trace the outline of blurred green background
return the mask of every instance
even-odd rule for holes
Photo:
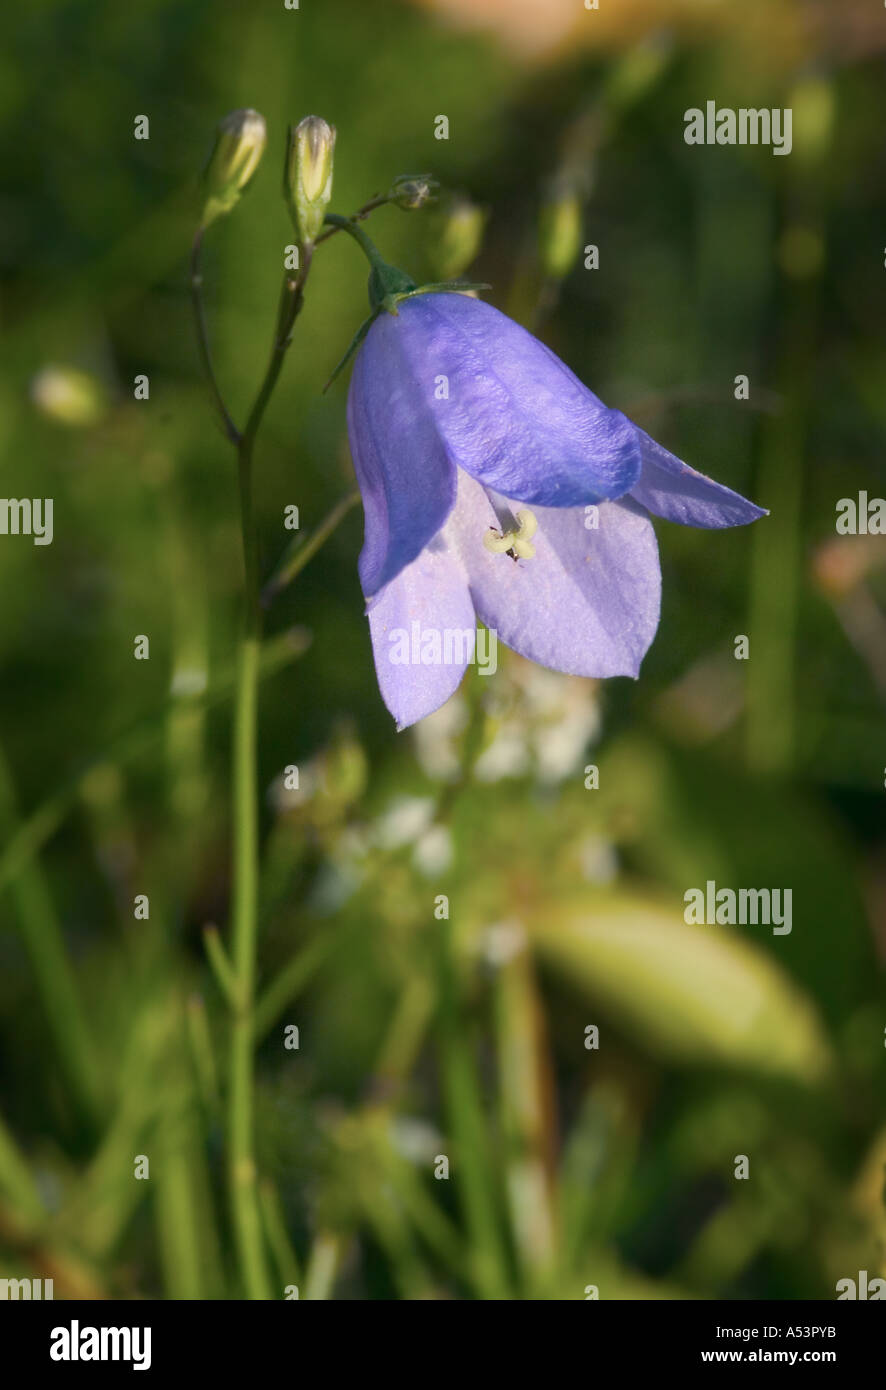
[[[54,544],[0,537],[0,1276],[54,1278],[56,1297],[240,1298],[223,1182],[228,1012],[203,950],[208,922],[225,935],[229,910],[231,681],[241,579],[235,471],[199,374],[186,277],[200,171],[223,113],[254,105],[269,122],[267,154],[245,199],[206,238],[206,299],[218,371],[235,416],[242,419],[267,361],[288,226],[279,184],[288,123],[316,111],[338,127],[334,210],[349,214],[401,173],[432,170],[446,194],[436,210],[376,212],[368,228],[389,260],[431,278],[449,194],[472,198],[489,216],[470,278],[490,282],[489,300],[535,329],[591,387],[688,461],[772,510],[753,528],[713,534],[657,523],[665,585],[661,626],[638,681],[584,682],[544,672],[506,653],[493,680],[470,674],[456,698],[413,732],[397,735],[377,691],[356,568],[362,525],[356,508],[270,610],[260,736],[263,836],[256,1151],[273,1287],[311,1298],[586,1298],[833,1298],[836,1279],[886,1272],[886,1096],[885,540],[835,536],[835,502],[862,489],[884,496],[886,168],[883,13],[865,4],[745,3],[502,4],[219,3],[215,0],[46,0],[10,15],[1,60],[0,306],[5,353],[0,389],[3,495],[54,498]],[[296,504],[306,534],[353,485],[345,432],[346,383],[319,391],[365,314],[365,263],[340,236],[318,250],[304,311],[257,449],[257,502],[266,574],[285,550],[284,507]],[[794,109],[793,152],[684,145],[684,111],[706,102]],[[720,886],[793,889],[793,931],[685,925],[682,894],[711,878]],[[563,168],[578,182],[585,243],[599,246],[600,268],[544,279],[537,235],[540,203]],[[150,637],[150,661],[134,660],[136,636]],[[736,375],[750,377],[750,400],[734,399]],[[139,373],[150,376],[150,400],[132,396]],[[132,138],[139,114],[150,117],[150,140]],[[450,140],[434,140],[436,115],[449,117]],[[733,658],[736,635],[749,636],[749,660]]]

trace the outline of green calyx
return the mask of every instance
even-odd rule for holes
[[[398,268],[387,263],[365,231],[356,220],[335,214],[328,214],[325,219],[326,224],[344,231],[357,242],[370,264],[369,289],[370,307],[374,314],[384,309],[396,315],[396,305],[399,299],[415,291],[416,286],[412,278]]]
[[[404,300],[431,293],[446,293],[471,292],[491,289],[489,284],[451,281],[418,285],[402,272],[389,266],[385,269],[391,273],[392,278],[388,283],[380,278],[375,281],[376,267],[370,273],[369,288],[370,306],[373,310],[373,316],[383,310],[395,315],[398,313],[397,305]],[[400,287],[392,277],[400,277]]]
[[[407,298],[433,292],[460,292],[489,289],[489,285],[450,281],[418,286],[407,273],[387,263],[365,231],[355,219],[329,213],[325,218],[325,224],[344,231],[357,242],[370,264],[369,288],[369,303],[374,315],[383,310],[396,316],[398,303]]]
[[[489,289],[489,285],[453,281],[419,285],[405,272],[385,262],[377,249],[362,227],[354,219],[334,214],[327,214],[325,224],[347,232],[360,245],[371,266],[368,287],[371,313],[358,330],[347,350],[324,387],[326,392],[356,352],[376,318],[383,312],[398,316],[398,305],[405,300],[430,293],[479,291]]]
[[[388,265],[387,270],[402,278],[401,283],[408,282],[412,288],[395,289],[386,287],[386,283],[380,278],[374,282],[372,277],[377,273],[374,266],[370,276],[370,301],[372,312],[359,328],[344,355],[337,365],[323,388],[325,394],[357,351],[375,320],[385,311],[398,317],[398,304],[405,300],[431,293],[478,291],[492,288],[487,284],[448,282],[416,286],[403,273]],[[382,296],[374,299],[373,294]]]
[[[396,315],[398,302],[414,293],[417,287],[409,275],[397,268],[379,259],[371,263],[368,287],[370,308],[374,312],[383,310]]]

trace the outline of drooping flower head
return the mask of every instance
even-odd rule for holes
[[[470,640],[478,619],[507,646],[548,668],[589,677],[636,676],[659,622],[661,577],[651,513],[688,526],[715,528],[746,524],[765,514],[761,508],[682,463],[618,410],[608,408],[540,341],[490,305],[467,295],[447,292],[409,295],[374,319],[356,359],[348,400],[349,437],[365,513],[365,536],[359,564],[381,694],[401,729],[437,709],[456,689],[477,648]]]

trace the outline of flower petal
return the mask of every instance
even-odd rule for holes
[[[658,627],[661,585],[657,545],[651,522],[645,512],[629,499],[601,503],[596,510],[597,529],[586,529],[586,522],[594,518],[583,509],[532,508],[539,525],[532,539],[535,558],[515,561],[507,554],[491,554],[483,544],[484,531],[499,524],[484,490],[460,472],[458,480],[458,501],[444,533],[457,538],[477,615],[512,649],[537,663],[565,673],[592,677],[635,676]],[[512,510],[520,510],[520,503],[510,503]]]
[[[702,528],[722,528],[747,524],[769,513],[739,494],[694,470],[638,428],[643,465],[639,480],[631,489],[630,495],[648,510],[665,519],[685,525]]]
[[[468,662],[466,658],[476,634],[476,620],[468,589],[467,576],[458,557],[439,536],[420,556],[404,569],[371,600],[367,608],[378,682],[384,702],[396,721],[398,729],[403,729],[436,710],[454,693],[461,681]],[[440,661],[421,659],[435,656],[433,646],[438,645]],[[443,660],[447,654],[455,659]]]
[[[456,292],[419,296],[400,303],[398,317],[378,321],[371,333],[402,341],[402,355],[413,381],[433,415],[450,459],[472,476],[506,496],[519,497],[527,503],[564,507],[591,503],[626,493],[641,474],[638,430],[621,412],[607,409],[552,352],[520,326],[488,304]]]
[[[455,501],[455,472],[438,433],[434,415],[425,405],[421,389],[415,385],[412,366],[404,357],[404,342],[396,331],[397,320],[385,313],[373,324],[356,359],[348,397],[348,429],[352,456],[363,500],[365,524],[364,543],[358,564],[364,595],[376,593],[414,559],[441,528]]]

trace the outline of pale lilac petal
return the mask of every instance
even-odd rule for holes
[[[602,503],[596,508],[597,530],[585,527],[594,511],[532,507],[539,525],[532,542],[536,550],[534,558],[515,561],[507,554],[491,554],[482,543],[485,530],[500,526],[484,490],[459,472],[457,503],[444,534],[457,538],[477,615],[506,645],[539,664],[566,673],[592,677],[637,676],[643,658],[654,637],[659,621],[661,580],[656,539],[648,515],[630,499]],[[519,502],[510,503],[514,511],[522,509]]]
[[[456,691],[469,661],[458,657],[471,655],[469,634],[476,633],[476,621],[465,572],[459,558],[439,537],[369,602],[368,613],[377,676],[382,698],[401,730],[436,710]],[[439,640],[441,655],[456,659],[427,663],[420,658],[434,655],[432,647]],[[397,659],[405,653],[409,656],[405,663]]]
[[[414,559],[442,526],[455,500],[455,470],[440,439],[434,415],[424,404],[421,390],[416,387],[403,338],[395,332],[382,332],[382,321],[397,322],[385,313],[372,327],[355,363],[348,399],[348,427],[352,455],[363,502],[365,522],[364,544],[358,563],[364,594],[376,593]]]
[[[393,359],[392,341],[401,348],[404,370],[410,375],[409,398],[421,396],[452,462],[506,496],[518,496],[527,502],[562,507],[591,503],[626,493],[640,475],[640,455],[636,427],[618,411],[607,409],[549,349],[516,323],[486,303],[458,293],[424,295],[400,303],[398,317],[381,315],[360,353],[364,357],[383,351]],[[415,468],[428,469],[433,461],[414,454]],[[405,392],[404,379],[398,378],[396,388]],[[373,360],[373,381],[380,375]]]
[[[739,494],[696,471],[660,445],[647,434],[638,429],[643,466],[639,481],[630,489],[630,495],[648,510],[665,519],[693,527],[713,529],[747,524],[769,513]]]

